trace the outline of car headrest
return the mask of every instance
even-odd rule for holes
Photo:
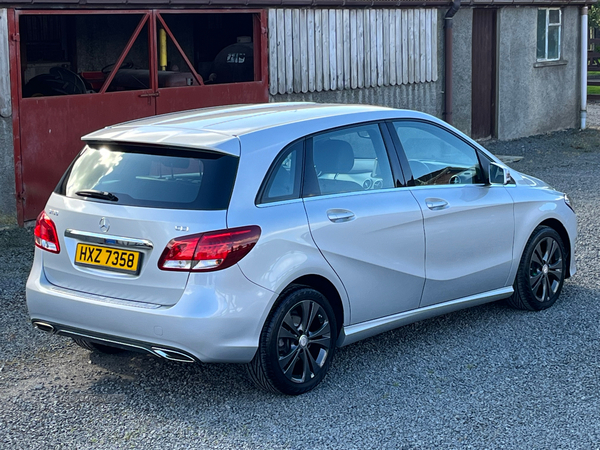
[[[354,165],[354,153],[352,147],[348,142],[332,139],[315,142],[314,155],[314,162],[318,171],[326,173],[349,173],[352,169]]]
[[[188,158],[177,157],[177,158],[165,156],[160,156],[156,161],[166,167],[181,169],[189,169],[191,160]]]

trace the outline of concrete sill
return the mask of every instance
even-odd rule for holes
[[[567,65],[569,61],[565,60],[561,59],[562,60],[552,61],[542,61],[534,63],[534,68],[548,67],[555,66],[560,66]]]

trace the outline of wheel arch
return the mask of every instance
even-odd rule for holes
[[[567,269],[565,278],[569,278],[571,275],[570,270],[571,264],[571,244],[568,232],[562,223],[558,220],[553,218],[549,218],[540,223],[538,226],[547,226],[553,229],[558,233],[562,240],[565,247],[566,259],[566,265]]]
[[[292,290],[301,287],[309,287],[318,291],[326,297],[330,304],[335,314],[338,339],[344,323],[345,314],[342,300],[340,294],[334,284],[326,278],[320,275],[310,274],[312,275],[304,275],[294,280],[283,290],[273,308],[274,310],[281,299]]]

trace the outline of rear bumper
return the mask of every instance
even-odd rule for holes
[[[192,274],[187,288],[178,303],[170,307],[142,305],[138,306],[134,303],[100,297],[58,287],[49,283],[44,274],[41,261],[43,257],[36,248],[36,255],[26,288],[27,304],[31,320],[51,325],[57,334],[83,337],[100,343],[115,344],[122,347],[147,351],[161,357],[167,357],[160,353],[166,350],[168,355],[183,354],[179,360],[198,360],[204,362],[228,362],[243,363],[251,361],[256,351],[264,320],[278,295],[249,281],[236,266],[210,274]]]
[[[82,338],[92,342],[116,347],[131,351],[146,352],[158,357],[174,361],[183,362],[194,362],[198,361],[196,357],[185,352],[180,349],[168,348],[153,343],[128,339],[118,336],[114,336],[78,329],[55,323],[51,323],[32,318],[32,322],[35,327],[43,331],[53,334],[75,338]]]

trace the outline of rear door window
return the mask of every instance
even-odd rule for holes
[[[105,145],[87,145],[63,177],[55,192],[68,197],[132,206],[178,209],[207,210],[220,210],[227,209],[231,195],[238,163],[238,157],[213,152],[177,149],[164,147]]]
[[[308,151],[306,176],[303,195],[307,197],[312,196],[395,188],[390,162],[378,124],[365,124],[326,132],[312,137],[312,151]]]

